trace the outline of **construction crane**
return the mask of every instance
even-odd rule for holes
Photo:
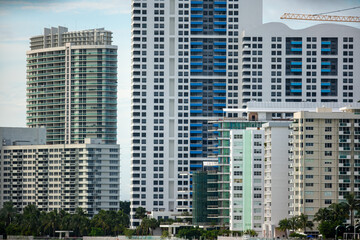
[[[320,21],[326,21],[345,22],[360,22],[360,17],[358,16],[341,16],[327,15],[325,14],[331,13],[338,12],[360,8],[360,6],[356,6],[358,7],[353,7],[351,8],[338,10],[324,13],[314,14],[303,14],[289,13],[285,13],[279,18],[284,19],[301,20]]]

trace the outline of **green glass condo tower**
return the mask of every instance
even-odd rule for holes
[[[45,29],[43,35],[35,36],[30,39],[30,49],[27,53],[27,124],[29,128],[46,127],[47,131],[47,144],[69,144],[84,143],[84,138],[95,138],[102,139],[105,144],[116,144],[117,86],[117,46],[112,45],[112,32],[102,29],[94,29],[70,32],[64,27]]]

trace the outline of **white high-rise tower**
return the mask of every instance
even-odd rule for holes
[[[239,37],[245,23],[249,26],[256,26],[262,23],[262,0],[220,1],[207,0],[201,1],[182,1],[178,0],[160,1],[152,1],[132,0],[132,179],[131,192],[132,226],[138,226],[139,220],[134,217],[134,212],[137,207],[143,207],[150,211],[154,211],[156,216],[170,217],[177,213],[190,211],[192,184],[191,173],[202,168],[205,160],[216,160],[213,156],[214,152],[209,147],[214,145],[215,134],[208,131],[214,126],[207,124],[208,120],[223,117],[223,108],[238,108],[239,55]]]

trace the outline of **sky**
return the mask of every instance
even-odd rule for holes
[[[113,32],[113,44],[118,46],[118,141],[121,151],[121,200],[130,200],[130,152],[131,80],[131,0],[0,0],[0,127],[26,127],[26,52],[29,48],[29,37],[43,34],[43,27],[65,26],[71,31],[98,28],[102,27]],[[318,23],[307,21],[280,20],[280,16],[285,12],[296,13],[320,13],[360,6],[360,0],[263,0],[263,22],[282,22],[295,29],[305,28]],[[345,15],[360,16],[360,8],[337,13],[333,15]],[[360,23],[347,23],[351,26],[360,28]]]

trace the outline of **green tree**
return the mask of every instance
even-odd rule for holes
[[[142,220],[141,224],[137,227],[136,231],[137,235],[152,235],[152,231],[157,227],[159,226],[159,224],[157,220],[153,218],[150,218],[144,217]]]
[[[101,228],[97,227],[92,227],[91,230],[90,234],[88,235],[93,236],[103,236],[105,235],[104,232]]]
[[[125,211],[119,210],[117,213],[117,217],[119,224],[124,226],[125,227],[129,227],[130,222],[129,215],[124,212]]]
[[[258,235],[256,231],[252,229],[247,229],[249,230],[245,230],[244,233],[246,235],[250,235],[250,237],[256,237]]]
[[[308,216],[302,213],[302,214],[298,216],[298,225],[303,231],[305,233],[307,228],[308,228],[312,229],[314,225],[313,222],[308,220]]]
[[[137,219],[143,219],[146,215],[146,209],[142,207],[138,207],[137,209],[136,207],[135,216]]]
[[[129,216],[126,214],[121,210],[119,210],[116,214],[116,219],[115,226],[113,226],[113,231],[115,235],[124,234],[125,228],[126,230],[127,226],[128,228],[130,223]]]
[[[329,239],[335,238],[336,232],[336,230],[335,230],[338,225],[341,225],[341,223],[342,222],[338,221],[325,220],[321,222],[320,223],[318,227],[318,231],[319,229],[320,234],[322,234],[325,239]]]
[[[203,235],[202,233],[202,238],[205,239],[213,240],[217,239],[217,238],[219,235],[219,230],[215,229],[211,230],[208,230],[204,231]]]
[[[6,202],[3,204],[3,208],[0,211],[0,221],[3,222],[4,222],[5,228],[11,224],[15,217],[17,213],[17,209],[14,206],[12,202]]]
[[[334,238],[336,233],[335,228],[339,225],[343,224],[344,222],[348,217],[348,206],[344,203],[333,203],[327,208],[320,208],[316,214],[315,213],[314,220],[318,222],[319,222],[318,229],[321,234],[326,238]]]
[[[346,204],[346,203],[341,202],[343,203],[335,203],[331,204],[328,208],[331,212],[331,213],[330,217],[332,221],[345,221],[348,217],[348,208]]]
[[[60,230],[69,230],[71,229],[70,224],[71,226],[71,215],[63,209],[61,209],[58,214],[60,219]]]
[[[103,230],[105,235],[109,235],[113,232],[111,230],[112,226],[112,222],[113,220],[108,211],[102,210],[101,210],[93,217],[92,221],[92,225],[97,228],[101,228]]]
[[[167,230],[163,230],[165,231],[162,231],[161,239],[166,239],[170,237],[170,235],[168,231]]]
[[[136,230],[134,229],[125,229],[124,232],[125,236],[126,236],[130,239],[131,239],[133,235],[134,235]]]
[[[295,216],[293,217],[292,217],[288,219],[289,221],[290,228],[292,231],[293,232],[297,231],[295,230],[299,228],[299,223],[298,218],[299,217]]]
[[[55,231],[59,229],[60,223],[60,217],[57,211],[58,210],[56,210],[46,213],[45,212],[41,213],[41,233],[43,234],[47,234],[50,236],[55,237],[56,235]]]
[[[15,223],[10,223],[6,228],[5,230],[7,235],[21,235],[21,232],[22,230],[20,225]]]
[[[41,225],[40,216],[40,211],[37,207],[36,205],[28,205],[24,208],[23,212],[23,216],[21,226],[22,231],[22,235],[27,235],[38,236],[39,234],[39,226]]]
[[[288,238],[288,234],[287,231],[291,229],[291,226],[289,221],[286,217],[285,219],[280,220],[278,224],[279,226],[277,227],[279,230],[284,232],[285,233],[285,237]]]
[[[331,215],[331,211],[327,208],[320,208],[316,214],[314,216],[314,221],[321,222],[322,222],[329,219]]]
[[[77,208],[75,211],[75,213],[71,215],[70,222],[69,227],[70,225],[70,228],[73,232],[74,236],[82,236],[86,235],[89,231],[90,230],[89,225],[90,227],[90,221],[89,219],[82,208]]]
[[[358,211],[360,208],[360,202],[356,197],[354,193],[352,193],[346,196],[346,203],[349,213],[350,211],[350,216],[351,226],[354,226],[354,211]]]
[[[130,214],[130,201],[120,201],[120,210],[121,210],[126,214],[129,216]]]
[[[189,239],[194,239],[192,238],[198,239],[203,235],[204,231],[205,230],[198,228],[200,227],[193,228],[195,227],[190,227],[192,228],[183,228],[178,231],[177,237]]]

